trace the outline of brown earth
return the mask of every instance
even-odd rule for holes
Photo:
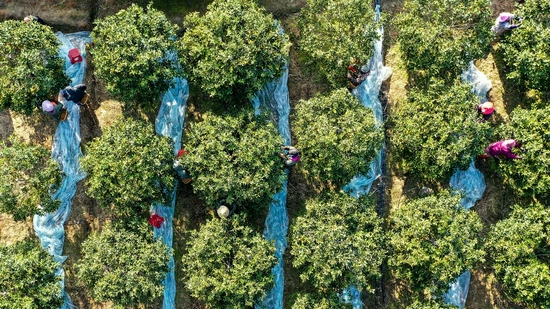
[[[92,29],[94,19],[110,15],[127,6],[133,1],[97,0],[0,0],[0,19],[20,19],[29,14],[38,15],[51,24],[53,28],[66,33]],[[85,288],[78,284],[74,272],[74,264],[80,257],[80,244],[91,232],[100,230],[103,225],[110,220],[108,212],[99,208],[96,202],[85,194],[85,181],[80,181],[73,201],[71,213],[66,224],[65,254],[69,257],[64,264],[66,272],[66,289],[79,309],[111,308],[110,304],[95,303],[87,296]],[[124,112],[120,104],[109,97],[103,86],[93,75],[93,59],[88,58],[89,64],[85,80],[91,95],[90,101],[81,111],[82,145],[101,135],[102,129],[109,125]],[[0,138],[5,139],[12,134],[32,142],[50,148],[56,125],[54,121],[40,115],[22,116],[3,110],[0,114]],[[174,223],[174,243],[176,266],[176,277],[181,278],[179,261],[184,248],[187,231],[194,228],[208,216],[201,203],[192,193],[191,187],[185,186],[179,188]],[[472,280],[466,308],[476,309],[491,308],[523,308],[507,301],[494,277],[490,268],[482,265],[472,271]],[[508,192],[498,177],[489,171],[487,164],[480,162],[479,166],[486,178],[487,186],[483,199],[474,207],[486,225],[493,224],[507,214],[509,207],[515,200]],[[521,97],[510,95],[501,79],[504,75],[498,64],[498,52],[495,46],[493,52],[476,63],[479,69],[486,74],[494,85],[488,96],[495,105],[497,117],[493,117],[493,122],[507,121],[511,107],[522,104]],[[400,61],[398,49],[395,44],[396,30],[386,25],[384,47],[386,65],[392,68],[393,74],[383,86],[388,104],[387,113],[406,97],[407,75]],[[322,84],[315,84],[303,70],[293,47],[291,54],[289,81],[290,100],[292,109],[302,99],[309,99],[317,93],[326,89]],[[423,184],[407,178],[392,169],[391,154],[388,154],[388,174],[384,179],[387,184],[386,201],[388,211],[402,203],[409,197],[416,195]],[[296,19],[306,0],[261,0],[262,4],[281,22],[293,41],[297,37]],[[290,220],[300,212],[307,197],[316,193],[308,187],[297,172],[290,176],[288,190],[289,194],[287,206]],[[0,242],[9,244],[33,234],[31,221],[15,222],[5,215],[0,215]],[[386,281],[386,297],[384,302],[388,308],[403,308],[408,298],[408,290],[389,276]],[[290,307],[289,300],[294,292],[310,288],[301,283],[292,266],[288,250],[285,256],[285,309]],[[176,308],[205,308],[205,306],[185,293],[183,282],[177,281]],[[382,11],[387,14],[390,21],[402,8],[403,0],[382,0]],[[492,6],[495,17],[500,12],[513,10],[514,0],[492,0]],[[200,115],[201,106],[191,97],[188,103],[188,120]],[[185,10],[165,11],[173,22],[181,25]],[[204,11],[207,1],[185,0],[189,8]],[[155,115],[134,115],[153,121]],[[365,304],[372,304],[372,297],[366,297]],[[147,308],[160,308],[158,301]],[[264,221],[258,218],[259,226]],[[169,4],[175,1],[164,1]]]

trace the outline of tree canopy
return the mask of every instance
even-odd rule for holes
[[[548,172],[550,165],[550,142],[548,128],[550,128],[550,106],[537,109],[523,109],[520,107],[515,108],[510,115],[510,123],[501,125],[499,132],[499,136],[503,139],[516,139],[522,146],[525,153],[518,149],[521,159],[513,160],[498,160],[498,169],[499,173],[503,174],[506,182],[519,193],[525,195],[532,195],[547,196],[550,190],[550,176]]]
[[[439,77],[451,82],[465,69],[470,61],[481,58],[489,52],[493,36],[490,30],[492,21],[492,12],[489,1],[483,0],[435,0],[431,1],[419,0],[406,0],[402,11],[396,16],[395,23],[399,32],[397,41],[402,51],[407,70],[414,76],[414,81],[427,80],[431,77]]]
[[[332,292],[327,294],[328,295],[317,293],[299,293],[296,297],[291,308],[294,309],[308,309],[312,308],[319,309],[348,309],[352,308],[352,304],[341,301],[336,292]]]
[[[164,287],[162,282],[169,270],[168,263],[172,254],[161,240],[155,240],[151,229],[145,222],[128,227],[123,227],[119,225],[108,225],[100,232],[93,232],[82,244],[82,258],[76,264],[77,276],[85,285],[89,294],[94,300],[103,302],[112,301],[117,308],[134,307],[140,304],[146,304],[163,295]]]
[[[356,286],[363,290],[374,290],[373,280],[380,276],[380,266],[385,256],[386,251],[384,247],[385,238],[381,226],[381,220],[377,217],[373,200],[367,198],[357,199],[344,193],[338,193],[325,200],[306,200],[306,213],[298,218],[291,226],[290,235],[290,252],[293,257],[293,266],[299,270],[302,281],[310,283],[320,291],[339,291],[352,285]]]
[[[453,305],[448,305],[440,298],[438,299],[433,299],[418,301],[418,300],[414,302],[405,309],[446,309],[459,308]]]
[[[35,214],[43,214],[56,211],[60,204],[60,201],[52,198],[52,194],[56,192],[61,183],[62,173],[58,164],[55,160],[51,158],[51,152],[43,147],[30,145],[19,140],[16,138],[12,137],[7,141],[0,141],[0,212],[11,214],[15,220],[23,220]]]
[[[296,146],[305,158],[300,163],[299,167],[310,181],[325,183],[330,182],[338,188],[349,181],[355,176],[369,171],[370,163],[375,156],[383,141],[383,133],[381,128],[376,126],[372,109],[365,108],[358,99],[349,93],[344,87],[325,95],[320,95],[306,101],[302,100],[296,107],[296,111],[293,118],[293,130],[296,137]]]
[[[0,244],[0,288],[0,309],[27,308],[46,309],[59,308],[63,305],[63,301],[61,285],[62,277],[55,274],[56,270],[59,265],[48,252],[37,243],[29,240],[25,240],[11,245]]]
[[[390,251],[388,261],[388,265],[396,278],[406,281],[412,290],[421,291],[430,291],[434,296],[448,290],[450,284],[464,271],[470,269],[483,260],[484,252],[481,247],[480,233],[483,226],[481,220],[475,212],[462,209],[460,202],[460,195],[451,196],[448,191],[443,191],[439,194],[409,201],[390,213],[390,222],[389,241]]]
[[[510,70],[506,77],[515,83],[523,86],[529,89],[534,89],[542,91],[550,91],[550,29],[548,26],[550,22],[550,2],[546,1],[527,1],[518,7],[514,14],[522,17],[521,26],[513,30],[509,35],[505,35],[501,42],[501,46],[504,56],[504,60]]]
[[[550,236],[550,209],[537,203],[524,208],[515,205],[510,217],[496,223],[492,228],[488,236],[486,246],[499,282],[503,285],[510,297],[517,302],[541,308],[550,307],[550,264],[548,258],[550,247],[548,240]]]
[[[184,22],[185,32],[179,43],[179,54],[188,72],[191,83],[199,86],[203,93],[226,102],[239,102],[251,97],[267,83],[281,77],[288,60],[290,41],[287,35],[283,33],[278,24],[268,13],[253,0],[214,0],[209,6],[205,14],[201,17],[197,11],[187,15]]]
[[[274,276],[271,269],[278,263],[275,257],[275,246],[245,224],[245,218],[237,215],[226,219],[215,218],[208,221],[197,230],[191,232],[188,243],[188,251],[182,256],[183,268],[183,274],[187,289],[191,292],[191,295],[203,301],[211,308],[252,308],[255,303],[263,298],[265,294],[274,284]]]
[[[392,152],[403,169],[421,179],[436,180],[448,179],[457,167],[465,170],[472,159],[482,152],[487,142],[491,129],[487,123],[481,123],[477,121],[478,117],[476,109],[479,99],[470,91],[470,87],[457,81],[453,86],[446,86],[441,82],[435,82],[425,89],[417,88],[411,89],[407,101],[399,105],[391,119],[390,142]]]
[[[145,9],[133,3],[130,7],[115,14],[96,21],[96,26],[92,32],[93,46],[90,52],[93,57],[95,74],[103,81],[109,93],[129,106],[137,106],[153,111],[160,103],[160,96],[168,90],[173,78],[181,74],[181,68],[176,56],[176,46],[175,39],[177,27],[168,20],[163,13],[149,6]]]
[[[298,19],[298,25],[300,32],[298,48],[304,53],[304,60],[316,70],[318,75],[330,83],[334,89],[345,85],[347,68],[356,57],[364,65],[372,57],[374,49],[374,41],[380,38],[377,29],[382,26],[376,21],[371,2],[358,0],[308,0],[307,5],[302,9]]]
[[[80,159],[83,168],[88,174],[86,181],[88,194],[99,201],[100,205],[104,207],[112,207],[118,215],[133,215],[148,211],[152,203],[156,202],[167,204],[170,200],[175,183],[174,174],[172,167],[174,157],[172,142],[166,137],[158,135],[153,131],[153,126],[142,121],[129,118],[125,119],[120,118],[110,127],[106,128],[102,135],[87,144],[86,155]]]
[[[36,22],[26,23],[22,21],[7,20],[0,23],[0,72],[0,109],[11,109],[17,112],[29,114],[35,109],[37,104],[44,100],[57,98],[58,91],[70,83],[63,70],[64,60],[59,57],[59,47],[61,43],[55,35],[51,28]]]
[[[284,175],[283,164],[275,152],[279,151],[282,140],[273,124],[261,116],[255,117],[251,110],[247,109],[232,115],[228,114],[220,115],[205,113],[205,121],[191,123],[185,142],[185,147],[189,153],[180,158],[181,164],[188,169],[193,177],[193,191],[211,207],[216,206],[219,200],[226,199],[226,203],[253,208],[267,206],[280,186]]]

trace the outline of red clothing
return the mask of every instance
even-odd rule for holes
[[[163,222],[164,222],[164,218],[159,215],[155,213],[149,218],[148,223],[157,228],[160,228]]]

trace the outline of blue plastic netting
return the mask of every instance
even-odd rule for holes
[[[379,38],[374,44],[374,54],[369,63],[370,74],[367,78],[360,86],[353,90],[353,94],[358,98],[365,107],[373,109],[376,125],[381,126],[383,122],[383,111],[381,103],[378,97],[380,92],[381,85],[392,73],[390,68],[384,66],[382,53],[383,29],[381,26],[378,30]],[[382,146],[375,158],[371,163],[369,172],[365,175],[357,175],[343,188],[345,192],[348,192],[351,196],[358,197],[369,192],[373,182],[382,174],[382,153],[385,146]],[[342,291],[341,300],[347,303],[351,303],[354,309],[359,309],[363,307],[361,299],[361,293],[356,287],[352,286]],[[375,21],[380,19],[380,6],[376,5]]]
[[[158,114],[155,123],[156,132],[161,135],[166,136],[172,139],[174,143],[174,156],[181,148],[181,140],[183,128],[186,105],[189,94],[189,88],[186,80],[179,78],[175,78],[172,85],[162,98],[162,103]],[[152,212],[156,213],[165,219],[160,228],[154,228],[154,234],[156,238],[161,237],[162,241],[171,249],[173,240],[173,219],[176,200],[177,182],[172,194],[172,200],[171,205],[156,204],[152,206]],[[171,309],[175,308],[175,301],[176,285],[175,283],[174,258],[172,257],[169,262],[170,271],[167,274],[163,282],[165,287],[164,292],[163,309]]]
[[[485,102],[488,91],[492,88],[492,84],[490,80],[480,71],[475,66],[472,61],[471,63],[470,61],[468,69],[463,71],[461,75],[461,79],[464,83],[472,85],[472,93],[476,94],[480,99],[480,100]]]
[[[361,291],[359,291],[356,286],[351,286],[347,288],[343,290],[343,291],[339,296],[340,301],[351,304],[353,309],[361,309],[363,308],[363,304],[361,298]]]
[[[72,101],[61,100],[69,112],[67,120],[60,122],[54,136],[52,148],[52,156],[60,165],[65,174],[60,189],[51,196],[62,201],[57,211],[41,216],[35,215],[33,219],[33,225],[35,232],[39,238],[42,246],[53,256],[56,261],[62,263],[66,260],[66,256],[62,256],[64,240],[64,224],[71,210],[71,200],[76,192],[77,182],[84,178],[86,174],[80,169],[79,159],[82,154],[80,148],[80,107]],[[81,32],[65,35],[59,31],[56,35],[61,43],[59,55],[65,59],[65,72],[71,78],[72,86],[83,82],[86,65],[85,58],[85,45],[91,42],[90,32]],[[61,265],[55,273],[62,277],[61,284],[65,302],[62,308],[69,308],[73,307],[71,299],[64,290],[64,271]],[[68,55],[68,50],[77,47],[80,52],[84,61],[71,65]]]
[[[382,46],[383,40],[383,27],[378,30],[379,40],[375,41],[374,46],[374,54],[369,63],[370,74],[367,78],[360,86],[353,90],[353,94],[358,98],[365,107],[373,109],[376,125],[381,126],[383,122],[383,111],[381,103],[378,97],[382,83],[392,74],[391,68],[383,66]],[[379,151],[375,159],[371,163],[370,171],[365,175],[358,175],[353,178],[350,183],[344,186],[344,191],[349,193],[351,196],[358,197],[369,192],[372,184],[381,174],[382,147]],[[376,7],[376,20],[378,20],[380,15],[380,8],[378,4]]]
[[[262,303],[255,306],[257,308],[283,308],[284,275],[283,270],[283,256],[287,246],[287,242],[288,218],[286,209],[287,187],[287,181],[285,180],[280,191],[274,195],[265,223],[266,225],[263,234],[266,239],[274,241],[276,246],[276,256],[278,260],[278,264],[273,268],[272,272],[275,277],[275,285],[272,290],[268,291]],[[261,90],[256,95],[252,100],[257,115],[263,109],[269,110],[274,119],[277,124],[279,132],[287,146],[291,144],[289,125],[289,116],[290,108],[287,81],[288,83],[288,64],[283,74],[279,80],[269,83]]]
[[[451,284],[450,289],[444,294],[445,300],[447,304],[454,305],[460,308],[464,308],[469,289],[469,285],[471,277],[471,274],[469,270],[467,270],[459,276],[455,282]]]
[[[463,171],[459,169],[451,176],[450,183],[451,188],[458,191],[463,193],[464,197],[460,200],[463,208],[468,209],[474,206],[475,202],[481,198],[485,190],[486,186],[483,174],[476,168],[473,159],[468,169]]]
[[[450,183],[450,187],[457,192],[461,192],[464,196],[461,200],[462,208],[469,209],[475,205],[475,202],[481,198],[485,190],[486,186],[483,174],[475,167],[473,158],[468,169],[464,171],[457,168],[456,172],[451,176]],[[481,102],[487,101],[486,94],[492,87],[491,81],[470,62],[469,68],[462,73],[461,78],[463,82],[472,86],[472,93],[476,94]],[[469,269],[460,275],[457,279],[450,287],[450,288],[444,295],[447,303],[452,304],[464,309],[469,288],[470,279],[471,275]]]

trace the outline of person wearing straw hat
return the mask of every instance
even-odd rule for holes
[[[515,29],[516,28],[520,26],[520,24],[514,24],[514,20],[522,21],[521,20],[521,18],[517,17],[513,14],[508,12],[501,12],[497,18],[496,17],[495,24],[492,26],[491,31],[497,36],[498,36],[509,30]]]
[[[231,204],[229,208],[226,204],[226,200],[224,199],[223,199],[218,202],[217,213],[220,218],[226,219],[232,215],[233,215],[236,209],[236,203]],[[231,206],[231,211],[230,209]]]

